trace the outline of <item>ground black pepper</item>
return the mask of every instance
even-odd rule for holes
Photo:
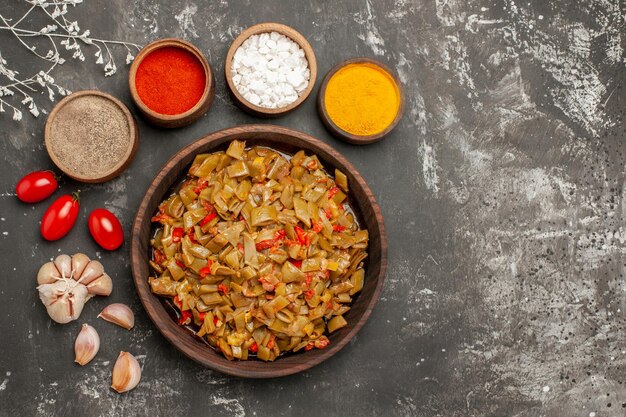
[[[118,165],[125,157],[131,144],[130,126],[124,112],[113,102],[105,98],[93,95],[76,97],[60,109],[52,121],[48,143],[48,152],[53,153],[61,164],[72,173],[80,177],[97,178],[106,174]]]

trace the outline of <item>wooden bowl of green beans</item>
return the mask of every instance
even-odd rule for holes
[[[164,337],[187,357],[209,368],[231,375],[252,378],[268,378],[284,376],[304,371],[328,359],[348,344],[369,318],[381,294],[387,266],[387,240],[381,212],[372,192],[363,178],[345,158],[330,146],[302,132],[274,125],[246,125],[218,131],[202,138],[184,148],[172,157],[159,172],[149,186],[139,206],[132,230],[131,253],[132,273],[139,297],[149,316]],[[346,174],[349,185],[347,201],[361,229],[367,229],[369,236],[368,255],[364,262],[365,277],[362,289],[351,301],[350,308],[344,315],[347,325],[327,335],[330,342],[324,349],[301,350],[295,353],[284,353],[270,363],[252,357],[247,360],[230,360],[189,329],[178,324],[170,303],[152,292],[149,280],[152,274],[149,264],[152,258],[151,240],[155,231],[151,220],[161,203],[184,178],[196,156],[200,154],[226,150],[233,140],[244,141],[248,147],[262,146],[278,151],[285,155],[292,155],[300,150],[316,155],[327,172],[335,172],[335,168]],[[357,342],[348,349],[359,349],[361,345]]]

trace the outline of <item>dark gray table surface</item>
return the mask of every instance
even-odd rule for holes
[[[43,241],[38,232],[40,218],[50,201],[35,205],[21,204],[14,196],[14,184],[26,172],[53,167],[43,147],[44,115],[14,123],[8,113],[0,114],[1,177],[0,226],[1,286],[0,416],[172,415],[269,416],[617,416],[626,413],[625,366],[626,259],[624,147],[625,5],[619,0],[543,1],[484,0],[288,1],[101,1],[88,1],[70,9],[70,15],[95,36],[140,43],[171,36],[188,38],[206,54],[217,75],[216,100],[207,115],[190,127],[168,131],[156,129],[137,118],[142,140],[135,160],[121,177],[99,186],[63,181],[62,191],[84,190],[79,221],[68,237],[53,243]],[[222,74],[225,54],[232,39],[244,28],[261,21],[278,21],[295,27],[309,39],[317,55],[321,78],[337,61],[356,56],[375,57],[396,69],[406,89],[406,114],[396,131],[381,143],[359,148],[331,138],[318,119],[313,96],[296,112],[272,122],[312,134],[341,151],[366,178],[380,203],[389,235],[389,268],[383,295],[368,323],[351,343],[332,359],[302,374],[275,380],[242,380],[207,370],[182,356],[158,332],[140,305],[131,280],[128,243],[112,254],[99,249],[87,233],[86,217],[93,208],[103,206],[120,216],[127,238],[139,199],[154,175],[173,153],[206,133],[244,123],[263,122],[239,111],[228,96]],[[67,325],[52,324],[37,296],[34,277],[40,265],[56,255],[80,251],[100,259],[115,282],[112,296],[89,301],[79,320]],[[83,64],[71,59],[53,72],[58,81],[72,90],[96,88],[113,94],[130,106],[124,51],[117,50],[119,73],[106,79],[90,55]],[[120,349],[137,355],[144,369],[139,388],[120,396],[109,389],[111,368]],[[83,369],[73,363],[73,341],[83,321],[98,329],[103,346],[95,360]],[[127,302],[136,314],[136,328],[126,332],[95,317],[108,302]],[[0,31],[0,53],[27,74],[40,63],[4,31]],[[0,4],[0,14],[18,18],[24,3],[12,0]],[[25,23],[37,29],[40,22],[34,18]]]

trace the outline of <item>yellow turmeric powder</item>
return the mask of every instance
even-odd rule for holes
[[[385,130],[395,119],[399,110],[401,98],[398,86],[390,74],[382,68],[374,64],[368,63],[352,63],[338,70],[330,79],[327,85],[324,97],[324,105],[330,119],[341,129],[353,135],[366,136],[377,134]]]

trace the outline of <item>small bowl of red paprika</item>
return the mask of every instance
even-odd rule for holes
[[[132,99],[143,116],[151,123],[158,126],[168,128],[182,127],[199,119],[208,109],[213,101],[215,90],[215,81],[211,67],[206,59],[199,49],[190,43],[180,39],[171,38],[154,41],[143,48],[136,57],[130,69],[129,78],[129,85]]]

